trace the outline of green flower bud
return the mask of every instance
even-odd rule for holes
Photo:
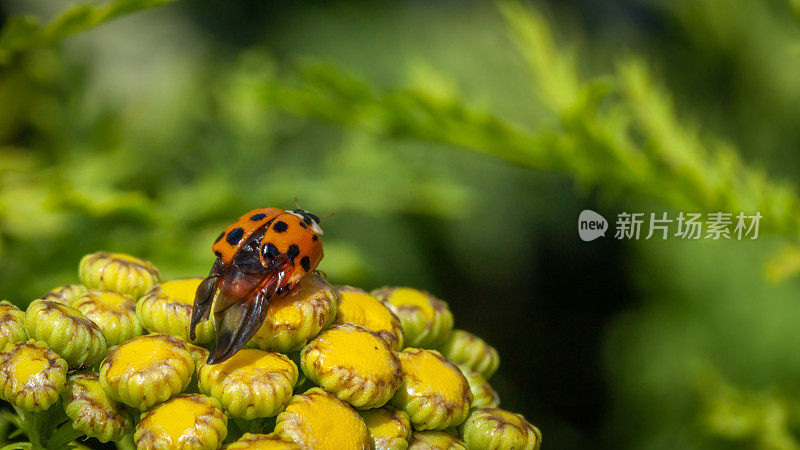
[[[74,301],[72,306],[97,325],[102,331],[108,346],[115,346],[142,334],[142,328],[135,313],[136,303],[133,299],[126,295],[110,291],[90,290]]]
[[[471,411],[468,417],[459,427],[459,431],[465,442],[470,449],[505,449],[538,450],[541,444],[542,438],[540,431],[526,420],[521,415],[494,408],[476,408]]]
[[[444,431],[414,431],[409,440],[408,450],[467,450],[468,447],[458,438]]]
[[[64,409],[67,415],[71,419],[73,427],[87,435],[95,438],[102,442],[118,441],[132,430],[132,422],[127,412],[122,405],[109,397],[102,388],[96,374],[79,374],[71,376],[67,382],[66,389],[62,395]]]
[[[177,338],[162,334],[152,334],[134,338],[117,346],[101,363],[99,372],[101,385],[111,398],[132,407],[144,410],[156,404],[164,401],[180,393],[188,386],[195,368],[194,360],[185,343]]]
[[[457,365],[469,384],[473,397],[472,407],[484,407],[497,408],[501,402],[498,394],[480,373],[462,365]]]
[[[290,295],[283,297],[273,297],[269,303],[264,322],[252,340],[260,349],[285,353],[299,350],[324,328],[332,323],[336,315],[336,295],[332,287],[323,277],[316,273],[312,273],[302,279]]]
[[[83,284],[70,284],[58,287],[50,291],[40,298],[43,300],[52,301],[64,304],[68,306],[72,306],[72,304],[77,298],[86,293],[88,289]]]
[[[371,294],[379,299],[397,315],[401,322],[404,335],[405,345],[409,347],[430,348],[435,348],[449,336],[453,326],[453,317],[446,303],[426,292],[410,288],[400,287],[385,287],[374,291]]]
[[[60,392],[64,390],[68,366],[66,362],[43,343],[32,340],[22,343],[7,343],[0,354],[0,397],[25,411],[41,411],[46,410],[58,400]]]
[[[201,366],[198,387],[202,393],[214,397],[231,416],[243,418],[247,420],[274,416],[283,410],[292,395],[292,391],[298,377],[298,370],[295,364],[285,355],[254,349],[242,349],[226,360],[217,364],[205,364]]]
[[[274,434],[257,434],[245,433],[239,440],[226,446],[224,450],[300,450],[301,448],[297,443],[285,440],[279,436]]]
[[[227,435],[227,419],[216,400],[199,394],[183,394],[155,407],[141,416],[141,420],[136,427],[134,438],[138,450],[182,449],[189,450],[218,449]]]
[[[27,336],[24,327],[24,322],[25,314],[19,308],[4,300],[0,302],[0,349],[4,348],[9,343],[15,343],[27,341]]]
[[[150,289],[136,305],[136,313],[145,329],[151,332],[167,333],[189,342],[200,344],[211,342],[215,339],[216,334],[213,320],[210,318],[199,323],[196,328],[196,340],[190,341],[189,334],[192,307],[197,289],[203,278],[187,278],[162,282]]]
[[[337,398],[319,388],[311,388],[303,394],[292,396],[285,410],[278,415],[275,428],[275,433],[285,439],[293,441],[305,448],[313,448],[317,450],[368,449],[372,448],[372,441],[369,431],[364,422],[355,411]]]
[[[121,253],[99,252],[82,257],[79,267],[79,275],[82,283],[91,289],[95,289],[111,291],[129,295],[134,299],[138,299],[154,285],[161,281],[161,275],[154,265],[149,262]]]
[[[415,428],[419,430],[440,430],[460,424],[467,416],[473,398],[467,381],[459,369],[435,351],[409,348],[399,354],[402,376],[402,382],[391,403],[406,412]]]
[[[195,374],[199,376],[200,369],[205,365],[209,355],[210,351],[204,348],[187,342],[186,345],[187,349],[190,353],[195,363]]]
[[[438,349],[447,359],[457,364],[465,366],[480,373],[485,379],[489,380],[499,366],[499,354],[494,348],[477,336],[464,330],[453,330],[449,337]]]
[[[402,349],[404,335],[400,320],[385,304],[365,291],[360,289],[348,286],[336,286],[335,290],[338,300],[336,323],[347,323],[363,327],[377,333],[396,351]]]
[[[301,354],[301,365],[306,376],[324,389],[357,408],[366,409],[380,407],[392,398],[400,383],[400,368],[398,360],[388,343],[376,333],[361,327],[349,324],[339,324],[322,332],[304,348]]]
[[[56,302],[41,300],[34,300],[29,306],[25,315],[25,328],[29,337],[44,342],[53,350],[66,360],[71,368],[91,365],[98,361],[105,355],[107,347],[105,338],[99,327],[76,309]]]
[[[408,446],[408,440],[412,432],[412,428],[407,414],[400,410],[389,407],[383,407],[381,408],[359,411],[359,413],[367,426],[373,439],[376,450],[405,450]]]

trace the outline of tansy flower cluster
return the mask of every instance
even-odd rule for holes
[[[153,264],[125,254],[100,252],[82,258],[79,268],[80,283],[57,287],[21,310],[6,301],[0,302],[0,397],[15,408],[22,434],[27,435],[33,448],[67,448],[74,439],[88,446],[87,437],[132,449],[241,449],[274,448],[297,449],[539,449],[542,434],[522,416],[499,408],[500,400],[489,381],[501,362],[496,350],[476,335],[453,328],[453,317],[447,304],[429,293],[406,287],[386,287],[370,292],[355,287],[331,285],[321,273],[309,273],[289,295],[272,298],[263,324],[246,347],[218,365],[205,363],[216,334],[212,316],[197,327],[194,341],[188,337],[192,304],[202,278],[165,280]]]

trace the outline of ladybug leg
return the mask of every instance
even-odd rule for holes
[[[235,289],[230,292],[223,285],[215,305],[215,320],[218,332],[217,339],[207,362],[213,364],[221,362],[229,358],[249,342],[261,326],[266,316],[270,300],[284,283],[290,274],[290,261],[284,257],[266,273],[257,287],[253,289],[242,298],[235,294]]]
[[[202,281],[198,287],[196,293],[191,315],[190,334],[190,339],[194,340],[196,335],[195,330],[198,323],[209,318],[214,295],[217,290],[223,270],[222,262],[217,258],[207,278]]]

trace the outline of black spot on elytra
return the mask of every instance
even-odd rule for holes
[[[285,222],[281,221],[277,221],[273,226],[273,230],[279,233],[285,232],[288,228],[288,226]]]
[[[215,239],[214,244],[215,244],[221,240],[225,234],[225,232],[224,231],[219,234],[219,236]]]
[[[287,258],[289,258],[292,263],[293,265],[294,263],[294,259],[299,255],[300,251],[298,245],[294,244],[293,244],[291,245],[290,245],[286,253]]]
[[[215,251],[214,253],[217,257],[221,258],[222,256],[221,252],[219,251]]]
[[[252,215],[250,218],[251,221],[257,221],[262,220],[265,216],[266,218],[266,214],[262,213],[259,213]]]
[[[262,249],[262,253],[264,257],[268,259],[272,259],[276,258],[279,254],[280,253],[276,246],[274,244],[270,243],[265,243]]]
[[[304,256],[301,260],[300,262],[303,268],[306,272],[310,271],[310,259],[308,256]]]
[[[312,239],[313,241],[317,241],[319,239],[318,235],[314,234],[316,235],[313,235]]]
[[[302,228],[307,229],[307,227],[306,223],[301,221],[300,223],[299,221],[299,224]]]
[[[237,245],[242,238],[244,233],[244,231],[240,226],[231,230],[227,235],[226,240],[229,244],[233,245]]]

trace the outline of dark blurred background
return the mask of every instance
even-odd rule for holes
[[[333,282],[371,289],[386,285],[408,285],[426,289],[449,302],[458,326],[487,339],[501,353],[501,368],[492,380],[505,408],[522,413],[543,431],[546,448],[794,448],[794,392],[800,372],[798,282],[791,280],[778,284],[764,282],[762,263],[780,244],[767,235],[754,242],[619,241],[608,238],[586,243],[576,233],[577,214],[588,207],[612,218],[621,211],[661,212],[664,205],[579,185],[570,176],[540,172],[458,148],[380,135],[287,114],[263,99],[264,84],[306,59],[329,61],[380,86],[410,85],[433,88],[532,128],[551,119],[530,91],[532,81],[508,38],[504,22],[493,3],[475,1],[333,2],[179,2],[126,17],[50,46],[26,52],[0,70],[0,295],[22,306],[55,286],[76,281],[80,256],[100,249],[127,252],[154,262],[168,278],[205,275],[213,260],[209,246],[221,229],[245,211],[261,206],[292,207],[296,196],[304,208],[324,216],[326,257],[320,267]],[[614,69],[620,55],[634,54],[645,60],[674,101],[680,118],[735,145],[744,160],[778,179],[794,180],[799,166],[800,35],[790,2],[733,0],[572,0],[534,3],[562,42],[577,50],[579,71],[588,78]],[[66,6],[58,0],[0,2],[0,20],[22,12],[50,19]],[[718,391],[741,393],[741,416],[720,412]],[[784,431],[777,445],[757,433],[777,427]],[[761,414],[774,400],[785,422]],[[775,399],[761,392],[782,392]]]

